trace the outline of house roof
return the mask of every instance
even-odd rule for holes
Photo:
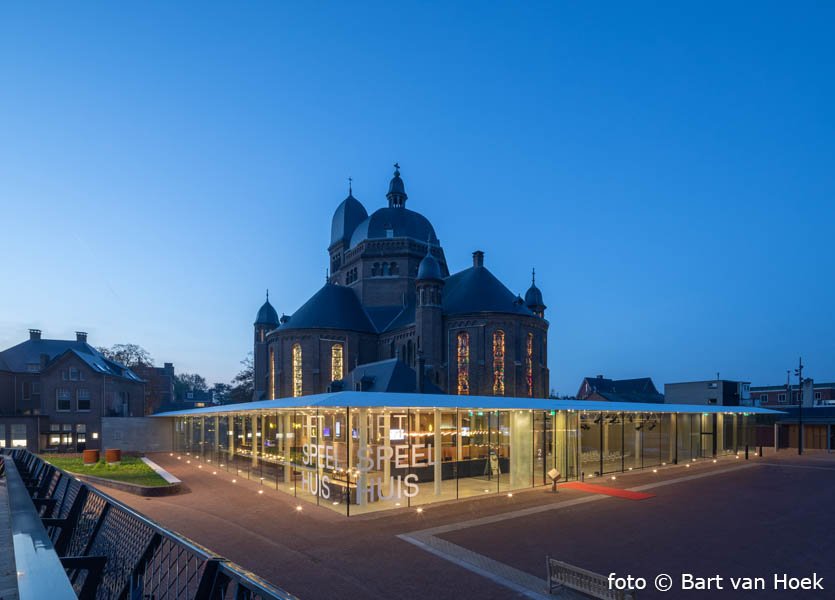
[[[331,408],[335,409],[356,408],[429,408],[502,410],[563,410],[597,412],[635,412],[709,414],[784,414],[780,411],[756,407],[674,404],[627,403],[580,400],[566,400],[523,398],[496,396],[468,396],[420,393],[393,393],[342,391],[291,398],[277,399],[209,407],[156,414],[152,417],[168,417],[293,408]]]
[[[588,383],[592,391],[602,395],[606,393],[619,394],[659,394],[650,377],[617,380],[601,377],[584,377],[583,384]],[[581,391],[583,386],[581,383]]]
[[[29,365],[36,364],[40,367],[42,354],[47,356],[47,367],[67,353],[72,353],[82,360],[95,372],[102,374],[131,380],[139,382],[143,381],[136,373],[121,364],[106,358],[97,350],[85,342],[73,340],[29,339],[0,353],[0,360],[5,366],[5,370],[16,372],[28,372]]]

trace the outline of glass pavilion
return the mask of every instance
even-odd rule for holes
[[[735,453],[754,443],[755,415],[775,412],[755,407],[623,403],[571,400],[360,392],[347,391],[308,396],[202,408],[154,415],[173,421],[175,451],[281,490],[299,499],[349,515],[456,499],[503,493],[550,484],[554,468],[562,480],[582,479]]]

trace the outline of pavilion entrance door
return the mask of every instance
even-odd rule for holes
[[[716,428],[716,419],[717,415],[713,414],[701,414],[701,456],[704,458],[712,458],[716,456],[716,438],[715,434]]]

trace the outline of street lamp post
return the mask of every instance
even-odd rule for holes
[[[799,425],[798,438],[798,454],[803,455],[803,430],[802,411],[803,407],[802,386],[803,385],[802,374],[803,367],[802,358],[799,358],[799,364],[797,369],[795,369],[795,373],[798,377],[798,410],[798,421]]]

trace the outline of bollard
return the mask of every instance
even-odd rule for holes
[[[746,443],[745,450],[745,460],[748,460],[749,458],[749,447]]]

